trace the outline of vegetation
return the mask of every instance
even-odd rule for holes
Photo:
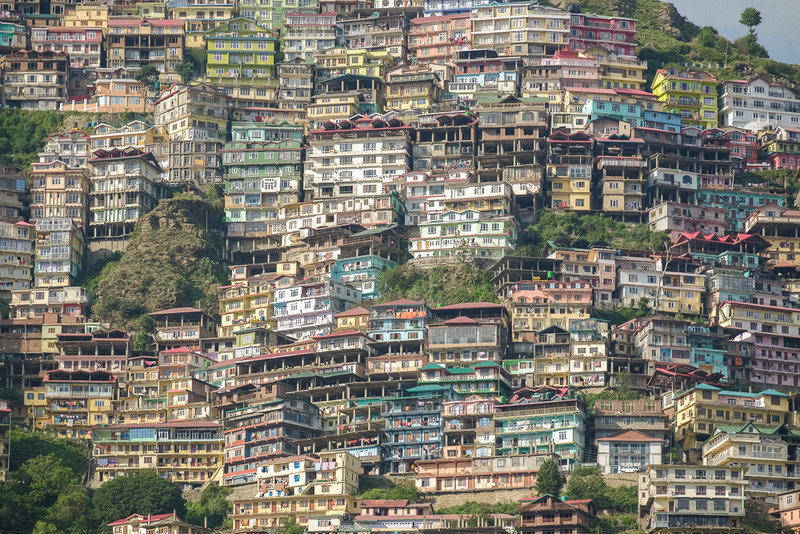
[[[282,534],[304,534],[305,530],[301,525],[297,523],[295,516],[289,516],[284,522],[283,526],[281,530]]]
[[[597,400],[633,400],[641,398],[642,394],[630,388],[630,374],[620,373],[618,377],[621,384],[617,391],[605,389],[596,393],[581,392],[580,397],[583,399],[588,417],[594,416],[594,406]]]
[[[363,499],[372,500],[407,500],[412,503],[420,502],[424,500],[423,494],[418,491],[414,484],[413,480],[408,481],[401,481],[390,483],[390,485],[382,487],[374,487],[366,490],[359,496]]]
[[[600,214],[580,214],[573,212],[564,213],[546,210],[540,213],[538,220],[521,234],[521,243],[517,255],[542,256],[549,242],[564,239],[571,242],[581,239],[591,244],[600,243],[618,248],[655,251],[662,250],[669,237],[664,232],[652,232],[646,224],[625,224]]]
[[[154,325],[148,313],[163,309],[184,306],[197,307],[212,315],[217,313],[217,287],[228,282],[227,274],[221,262],[222,240],[218,231],[221,225],[222,212],[210,202],[198,195],[180,194],[173,198],[163,200],[156,208],[140,220],[124,254],[117,260],[109,261],[91,281],[91,285],[96,285],[97,303],[92,309],[97,319],[136,332],[134,339],[138,349],[146,348]]]
[[[740,184],[746,185],[751,184],[759,186],[765,184],[776,193],[785,195],[785,202],[787,206],[793,206],[796,198],[800,192],[800,176],[797,171],[785,169],[775,169],[771,170],[754,172],[741,172],[736,174],[736,181]]]
[[[228,514],[232,512],[232,503],[226,499],[232,492],[232,488],[216,485],[211,485],[203,491],[199,500],[187,503],[186,508],[187,510],[185,519],[189,522],[198,525],[202,525],[207,521],[208,528],[213,529],[229,529],[231,526],[231,520]]]
[[[64,128],[67,115],[54,111],[36,111],[13,109],[0,109],[0,164],[26,166],[32,162],[38,160],[37,154],[43,148],[45,137]]]
[[[471,501],[465,503],[449,507],[435,509],[437,514],[460,514],[480,516],[488,516],[492,514],[504,514],[515,515],[518,503],[510,501],[500,503],[490,504]]]
[[[143,83],[150,90],[155,90],[158,81],[160,76],[160,73],[155,65],[151,64],[146,64],[133,73],[133,78]]]
[[[599,467],[582,466],[575,469],[570,475],[565,490],[565,495],[571,500],[592,499],[596,509],[611,509],[620,513],[635,513],[637,508],[637,486],[629,486],[612,487],[607,484],[601,472]]]
[[[182,61],[178,62],[175,68],[175,72],[180,76],[183,83],[188,83],[204,74],[203,66],[197,61],[193,55],[187,54]]]
[[[779,82],[800,83],[800,66],[771,60],[756,39],[746,36],[732,43],[718,34],[717,30],[709,26],[701,28],[685,19],[671,4],[657,0],[551,0],[550,3],[559,5],[578,4],[583,12],[632,17],[637,19],[637,54],[639,58],[648,61],[647,77],[651,81],[657,69],[672,65],[680,67],[697,63],[696,68],[715,74],[720,81],[758,75],[772,77]],[[760,49],[752,47],[754,42]],[[754,19],[746,18],[749,23]]]
[[[626,322],[632,319],[645,316],[651,314],[651,309],[647,298],[643,297],[638,302],[637,307],[618,307],[610,310],[606,309],[594,309],[594,315],[598,318],[609,321],[613,325],[618,325]]]
[[[430,269],[423,269],[411,264],[403,264],[384,271],[378,276],[378,285],[382,294],[381,301],[385,302],[401,298],[422,301],[430,307],[436,307],[466,302],[496,302],[496,297],[492,289],[490,276],[487,271],[465,262],[459,262],[454,265],[440,265]]]
[[[565,482],[564,478],[556,461],[552,459],[547,459],[540,467],[536,477],[536,482],[534,488],[539,495],[550,495],[558,499]]]

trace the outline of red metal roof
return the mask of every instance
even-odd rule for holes
[[[439,307],[435,311],[444,310],[457,310],[478,309],[483,308],[496,309],[506,307],[502,304],[485,302],[472,302],[468,303],[462,303]]]

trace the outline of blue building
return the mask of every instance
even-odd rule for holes
[[[701,206],[721,208],[728,210],[727,223],[731,224],[731,230],[735,232],[745,232],[744,223],[748,216],[757,208],[770,204],[775,204],[781,207],[785,207],[785,196],[781,194],[767,191],[757,191],[748,189],[728,190],[709,188],[699,188],[697,195],[697,203]]]
[[[377,299],[380,295],[377,286],[377,278],[379,273],[396,265],[404,260],[407,255],[403,249],[400,228],[396,222],[402,220],[401,212],[403,207],[398,194],[393,191],[390,201],[395,210],[397,217],[393,223],[359,231],[341,239],[339,243],[340,256],[331,271],[331,280],[346,284],[361,290],[363,300]]]
[[[455,400],[454,392],[450,387],[437,385],[425,385],[410,388],[397,397],[388,399],[382,415],[386,423],[384,431],[386,436],[387,458],[390,473],[411,473],[417,460],[438,458],[444,445],[442,422],[443,402]]]
[[[676,133],[681,133],[681,128],[680,115],[668,112],[648,110],[644,109],[642,114],[641,127],[651,128]]]

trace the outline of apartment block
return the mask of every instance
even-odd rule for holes
[[[134,71],[148,64],[154,65],[160,73],[160,82],[165,85],[178,82],[179,77],[175,70],[176,65],[182,60],[185,40],[184,20],[178,19],[159,20],[155,19],[120,18],[110,18],[107,24],[107,66],[113,68],[122,67]]]
[[[323,51],[336,45],[336,16],[334,12],[313,13],[294,11],[286,14],[286,18],[282,35],[282,50],[284,54],[284,61],[290,62],[296,59],[300,59],[310,64],[314,63],[316,53]]]
[[[94,70],[101,67],[101,56],[103,44],[103,32],[101,28],[78,28],[45,27],[41,28],[31,28],[31,49],[38,51],[67,52],[69,56],[69,66],[73,69]]]
[[[474,49],[492,49],[501,54],[521,56],[527,58],[534,58],[551,55],[560,49],[568,46],[570,37],[570,16],[567,12],[534,3],[494,3],[473,7],[471,15],[471,33]]]
[[[27,192],[27,188],[22,168],[17,166],[0,166],[0,220],[14,222],[22,220],[25,208],[23,199]]]
[[[10,297],[12,291],[26,290],[31,287],[35,236],[35,226],[22,221],[16,222],[11,222],[0,220],[0,293],[6,298]]]
[[[45,406],[46,428],[62,437],[77,439],[90,439],[93,428],[111,423],[114,416],[112,402],[116,398],[118,389],[117,378],[108,371],[80,371],[53,370],[45,373],[42,382],[44,388],[46,404]]]
[[[96,464],[95,483],[101,484],[120,476],[146,469],[153,469],[161,476],[175,483],[183,489],[197,489],[209,481],[217,478],[223,463],[223,441],[218,422],[196,420],[192,421],[177,421],[152,424],[110,425],[94,430],[92,434],[92,456]]]
[[[750,80],[731,80],[722,83],[720,89],[720,125],[736,127],[756,132],[766,127],[800,127],[800,104],[794,92],[784,85],[772,83],[761,77],[756,77]]]
[[[45,218],[36,220],[36,237],[34,263],[34,288],[50,288],[75,286],[79,276],[83,270],[86,244],[86,240],[83,229],[71,218]]]
[[[635,56],[635,47],[636,20],[630,18],[607,16],[592,14],[572,13],[569,19],[569,48],[573,50],[585,50],[600,46],[619,55]]]
[[[84,168],[71,167],[65,162],[58,159],[48,162],[33,162],[30,176],[33,182],[31,189],[30,217],[32,222],[53,218],[67,218],[72,219],[76,226],[84,232],[88,229],[89,182],[85,156],[83,160]]]
[[[67,52],[21,50],[6,55],[0,58],[0,70],[3,82],[2,99],[2,107],[35,110],[58,110],[61,103],[67,100],[67,89],[70,77]]]
[[[341,312],[361,302],[361,293],[357,290],[335,282],[303,282],[276,289],[273,307],[273,316],[277,323],[276,331],[303,340],[316,336],[331,333],[335,325],[333,315]]]
[[[664,106],[665,111],[679,114],[681,118],[681,123],[686,126],[697,126],[703,129],[716,127],[718,123],[717,116],[717,80],[713,75],[701,72],[688,71],[671,68],[658,70],[652,84],[652,92]]]
[[[236,5],[235,1],[219,0],[168,0],[167,5],[167,11],[170,19],[185,21],[185,48],[204,48],[206,43],[205,37],[209,31],[224,24],[234,17]]]
[[[471,42],[471,26],[469,13],[457,13],[455,14],[428,15],[412,19],[408,30],[409,50],[411,57],[415,57],[418,62],[423,63],[452,64],[455,51],[469,49]]]

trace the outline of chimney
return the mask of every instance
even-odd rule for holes
[[[151,523],[151,513],[148,513],[148,517],[147,522],[148,524]]]

